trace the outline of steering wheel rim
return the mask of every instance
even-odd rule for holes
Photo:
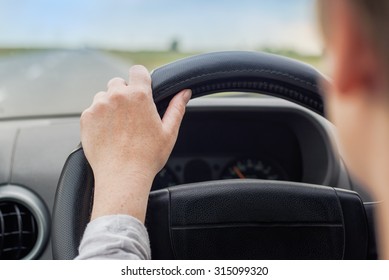
[[[279,97],[299,104],[321,115],[324,111],[321,95],[320,81],[325,79],[318,71],[307,65],[284,57],[256,52],[220,52],[200,55],[183,59],[161,67],[152,72],[152,86],[154,99],[159,111],[162,115],[169,102],[177,92],[187,88],[192,89],[192,98],[223,91],[246,91]],[[94,183],[93,174],[80,145],[68,158],[63,169],[58,185],[53,212],[53,226],[52,235],[53,255],[54,259],[72,259],[78,255],[78,247],[84,230],[89,220],[92,207],[93,187]],[[159,197],[158,193],[154,197]]]
[[[188,88],[192,89],[192,99],[214,93],[226,91],[251,92],[274,96],[288,100],[303,106],[319,114],[324,116],[324,108],[321,93],[321,82],[327,79],[311,66],[295,60],[280,56],[259,52],[235,51],[227,51],[202,54],[179,60],[161,67],[152,72],[152,84],[154,100],[159,111],[163,112],[174,95],[181,90]]]

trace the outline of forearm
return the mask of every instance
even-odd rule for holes
[[[115,171],[117,172],[100,172],[98,177],[95,178],[95,185],[94,202],[91,221],[101,216],[121,214],[134,217],[144,223],[145,218],[149,193],[154,176],[150,174],[145,175],[139,172],[131,172],[127,171],[123,172]]]

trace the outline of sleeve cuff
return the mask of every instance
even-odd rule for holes
[[[110,215],[97,218],[88,224],[81,242],[79,249],[79,256],[75,259],[150,259],[151,256],[149,240],[147,231],[144,225],[137,219],[131,216],[125,215]]]

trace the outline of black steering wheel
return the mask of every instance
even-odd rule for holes
[[[255,180],[224,180],[183,185],[155,191],[150,194],[146,222],[149,234],[153,259],[364,259],[367,253],[368,233],[365,210],[357,193],[329,187],[308,185],[301,183]],[[152,74],[152,85],[155,102],[159,111],[163,113],[172,97],[178,92],[187,88],[192,89],[193,98],[221,91],[244,91],[270,95],[286,99],[299,104],[323,116],[323,105],[318,81],[324,78],[310,66],[282,57],[256,52],[220,52],[200,55],[177,61],[155,70]],[[54,206],[52,240],[54,259],[74,259],[78,254],[78,247],[91,213],[94,182],[93,174],[80,145],[67,159],[60,178]]]

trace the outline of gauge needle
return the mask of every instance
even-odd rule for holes
[[[245,179],[245,177],[238,167],[236,166],[234,166],[233,169],[236,174],[237,174],[240,179]]]

